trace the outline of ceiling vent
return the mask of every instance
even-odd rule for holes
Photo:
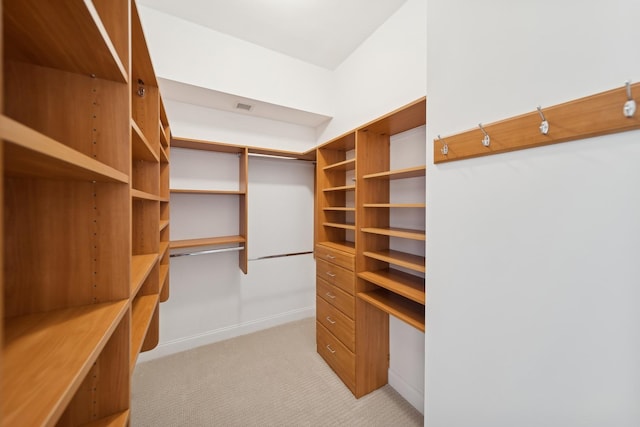
[[[238,102],[236,105],[236,109],[238,109],[247,111],[251,111],[252,107],[253,107],[252,105]]]

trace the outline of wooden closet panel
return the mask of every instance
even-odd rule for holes
[[[128,105],[128,85],[90,77],[12,61],[5,61],[5,85],[6,93],[5,114],[10,117],[84,154],[127,174],[130,168],[130,155]]]
[[[239,190],[245,193],[238,196],[238,200],[239,205],[238,209],[239,213],[239,235],[244,238],[244,249],[239,251],[238,255],[239,263],[239,267],[246,275],[248,271],[248,188],[248,149],[246,146],[240,156],[239,163]]]
[[[132,202],[132,227],[133,231],[132,242],[132,250],[133,255],[159,253],[159,231],[158,227],[159,221],[159,202],[150,200],[134,199]]]
[[[154,195],[160,196],[160,167],[159,163],[132,159],[131,184],[132,188],[138,190]]]
[[[151,318],[149,327],[145,336],[142,346],[141,351],[146,351],[150,350],[154,348],[158,345],[159,341],[159,305],[156,305],[156,307]]]
[[[126,70],[129,70],[129,34],[130,10],[130,0],[91,0],[98,13],[111,41],[115,48],[119,58]]]
[[[4,185],[5,263],[5,317],[55,309],[127,298],[129,291],[129,270],[121,267],[129,265],[128,185],[124,184],[56,181],[29,179],[7,178]]]
[[[358,398],[386,384],[388,380],[389,356],[389,315],[356,297],[356,389],[355,396]]]
[[[95,364],[91,369],[57,424],[59,426],[75,426],[88,423],[127,410],[129,406],[130,393],[129,342],[130,316],[127,312],[105,346]]]
[[[133,119],[145,136],[150,144],[156,156],[160,156],[159,103],[159,92],[158,88],[133,75],[131,101]],[[140,97],[138,90],[144,86],[144,95]],[[145,84],[140,84],[141,80]]]

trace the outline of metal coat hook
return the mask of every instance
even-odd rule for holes
[[[138,79],[138,87],[137,92],[136,92],[139,97],[144,97],[146,92],[144,81],[143,81],[140,79]]]
[[[546,135],[548,134],[549,130],[549,123],[546,119],[543,112],[542,111],[540,106],[538,106],[537,109],[542,121],[539,127],[541,134]]]
[[[483,133],[484,135],[482,142],[483,146],[488,147],[490,146],[490,137],[483,127],[481,123],[480,122],[478,126]]]
[[[636,111],[636,103],[632,96],[631,87],[631,81],[625,81],[627,97],[627,101],[625,102],[623,110],[625,117],[630,118],[634,116]]]
[[[448,151],[448,146],[446,142],[443,141],[440,135],[437,135],[438,140],[443,144],[443,146],[440,151],[443,155],[447,155],[449,150]]]

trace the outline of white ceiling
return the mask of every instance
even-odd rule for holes
[[[333,71],[340,64],[389,17],[404,4],[407,0],[179,0],[137,0],[138,3],[229,35]]]

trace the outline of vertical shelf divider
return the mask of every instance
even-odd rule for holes
[[[239,235],[244,238],[244,249],[238,252],[239,260],[239,266],[245,275],[248,271],[248,148],[244,147],[239,155],[239,160],[240,164],[239,171],[239,189],[241,193],[239,196]]]

